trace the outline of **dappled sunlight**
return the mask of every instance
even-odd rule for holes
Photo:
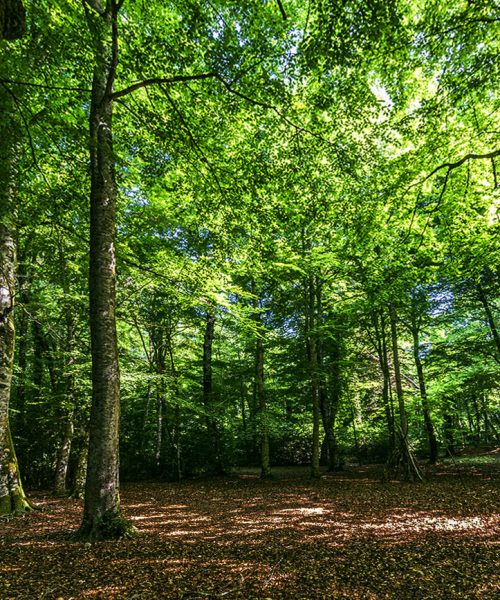
[[[7,580],[15,580],[34,597],[86,599],[95,598],[207,598],[214,597],[256,598],[331,597],[348,598],[413,597],[408,590],[424,590],[414,597],[426,597],[424,591],[438,586],[458,585],[465,597],[483,589],[485,599],[496,587],[489,567],[500,536],[496,488],[475,477],[466,483],[449,477],[414,486],[398,483],[382,484],[366,470],[362,474],[350,472],[311,481],[304,471],[288,478],[267,482],[237,476],[213,481],[132,485],[125,486],[121,495],[124,514],[140,533],[135,540],[87,544],[71,541],[68,535],[79,527],[83,503],[34,495],[41,510],[0,525],[0,597],[9,598]],[[46,585],[35,568],[19,567],[26,564],[42,566],[52,581]],[[385,565],[382,571],[372,565]]]

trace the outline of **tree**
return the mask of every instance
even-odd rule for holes
[[[17,252],[15,231],[18,200],[17,196],[20,143],[18,135],[19,124],[16,115],[15,96],[3,83],[0,87],[0,113],[2,117],[0,125],[0,138],[2,142],[0,149],[0,516],[22,513],[30,509],[31,505],[24,494],[10,429],[9,406],[14,359],[15,337],[14,311],[16,280],[16,256]],[[0,5],[0,32],[3,39],[18,39],[24,34],[25,14],[21,1],[3,1]]]

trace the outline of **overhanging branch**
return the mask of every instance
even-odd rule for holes
[[[455,162],[444,163],[435,168],[431,173],[424,178],[421,183],[426,180],[430,178],[439,171],[443,169],[447,169],[448,174],[453,170],[460,167],[466,162],[470,160],[487,159],[492,159],[500,155],[500,148],[489,153],[484,154],[480,154],[470,153],[466,155],[461,159]]]
[[[181,75],[164,78],[153,78],[144,80],[133,84],[121,90],[117,91],[110,95],[110,100],[115,100],[123,97],[139,89],[154,85],[166,85],[174,83],[194,81],[195,80],[202,80],[217,77],[215,73],[210,72],[206,73],[191,75]]]

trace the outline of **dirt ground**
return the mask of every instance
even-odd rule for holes
[[[140,532],[136,539],[92,544],[72,542],[70,534],[80,525],[82,502],[54,498],[39,492],[30,494],[41,510],[20,518],[0,522],[0,599],[184,599],[380,599],[431,599],[500,598],[499,556],[500,540],[499,496],[500,463],[448,462],[435,468],[423,484],[380,483],[380,469],[374,466],[354,468],[311,482],[307,469],[277,469],[273,481],[260,481],[255,470],[242,470],[225,478],[169,483],[124,484],[122,488],[123,511]]]

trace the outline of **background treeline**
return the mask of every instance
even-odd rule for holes
[[[275,464],[310,464],[316,477],[320,463],[338,469],[347,461],[391,461],[414,476],[413,455],[430,461],[470,446],[490,446],[500,443],[500,337],[498,328],[500,285],[499,186],[498,7],[491,3],[284,2],[285,20],[277,3],[249,2],[242,6],[215,0],[211,3],[125,2],[120,15],[119,91],[149,77],[216,72],[217,76],[148,86],[116,99],[113,132],[118,191],[117,256],[117,307],[121,384],[121,473],[125,478],[175,478],[225,471],[234,465],[259,465],[267,477]],[[13,112],[18,134],[18,208],[6,217],[14,221],[17,241],[16,343],[11,405],[11,429],[23,477],[29,485],[81,490],[89,431],[91,372],[88,305],[89,183],[87,124],[92,66],[89,34],[84,27],[84,9],[75,2],[26,2],[28,34],[22,41],[4,42],[0,71],[1,99]]]

